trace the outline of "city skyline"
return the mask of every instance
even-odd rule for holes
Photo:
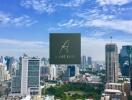
[[[105,60],[105,44],[111,42],[110,37],[113,36],[113,42],[117,44],[119,51],[122,45],[127,45],[132,44],[132,28],[131,30],[132,24],[132,15],[131,17],[132,7],[131,8],[132,3],[131,0],[74,0],[69,0],[65,1],[57,0],[59,1],[51,0],[11,0],[13,1],[7,0],[0,0],[0,34],[1,32],[0,41],[0,55],[21,56],[24,52],[31,56],[43,56],[48,57],[49,53],[49,33],[55,32],[62,33],[70,33],[72,32],[81,33],[82,49],[82,55],[90,56],[95,60]]]

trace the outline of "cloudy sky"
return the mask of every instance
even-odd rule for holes
[[[43,56],[48,57],[49,53],[49,33],[55,32],[59,32],[59,33],[63,32],[70,33],[68,32],[81,33],[82,47],[82,55],[92,56],[94,60],[104,60],[104,47],[106,43],[110,42],[110,36],[114,37],[113,38],[113,42],[117,43],[119,51],[122,45],[132,44],[132,0],[0,0],[0,55],[21,56],[24,52],[31,56],[38,56],[42,57]]]

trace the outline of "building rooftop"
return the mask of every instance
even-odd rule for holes
[[[106,83],[109,85],[122,85],[124,83]]]
[[[105,92],[109,93],[107,92],[112,93],[123,93],[119,90],[111,89],[104,89],[106,90],[103,92],[107,93]]]

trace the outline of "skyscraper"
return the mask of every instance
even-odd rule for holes
[[[50,68],[50,80],[56,80],[57,76],[57,70],[55,65],[51,65]]]
[[[5,66],[6,66],[6,65],[2,63],[0,63],[0,84],[5,81],[9,80],[10,78],[10,77],[9,70],[8,72]]]
[[[129,67],[130,69],[129,60],[129,52],[127,52],[131,49],[129,48],[132,48],[132,45],[125,45],[124,47],[123,45],[119,55],[119,61],[121,72],[123,76],[129,76]]]
[[[14,57],[12,57],[6,56],[5,58],[7,69],[11,75],[12,66],[15,60]]]
[[[87,60],[86,56],[82,56],[82,63],[81,61],[82,65],[86,65],[87,64]]]
[[[4,82],[4,71],[5,69],[3,64],[1,62],[0,64],[0,84],[3,80]]]
[[[39,93],[40,85],[40,60],[39,58],[35,58],[35,57],[30,58],[26,56],[20,58],[19,69],[17,69],[16,74],[17,75],[12,78],[12,93],[18,93],[22,96],[29,95],[27,94],[34,95]]]
[[[108,83],[111,82],[117,82],[118,80],[118,65],[119,67],[118,60],[118,52],[117,45],[113,43],[108,43],[110,44],[106,44],[105,49],[105,55],[106,69],[106,80]]]
[[[92,65],[92,57],[87,57],[87,61],[88,65]]]
[[[129,71],[130,83],[130,91],[131,89],[130,93],[131,97],[132,95],[132,47],[129,47],[129,49],[127,51],[129,58]]]
[[[87,57],[86,56],[82,56],[81,61],[81,68],[84,72],[86,70],[87,64]]]
[[[37,94],[39,93],[40,79],[40,59],[33,57],[34,58],[23,57],[22,60],[22,67],[21,82],[21,94],[23,95],[27,95],[25,94],[30,93],[32,95]]]
[[[3,56],[1,56],[0,59],[0,63],[3,63]]]
[[[49,77],[50,73],[49,75],[50,71],[50,69],[49,65],[43,65],[42,67],[41,65],[40,73],[40,77],[44,79],[47,79],[48,81]]]
[[[65,73],[64,78],[63,76],[63,81],[73,81],[79,74],[79,69],[77,65],[68,65],[66,70]]]
[[[73,77],[79,75],[79,68],[77,66],[73,65],[67,67],[67,72],[65,73],[69,76],[67,77]]]

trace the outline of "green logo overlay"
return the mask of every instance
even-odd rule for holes
[[[50,36],[50,64],[80,64],[81,60],[81,35],[78,33],[66,33],[68,34],[64,33],[51,33]]]

